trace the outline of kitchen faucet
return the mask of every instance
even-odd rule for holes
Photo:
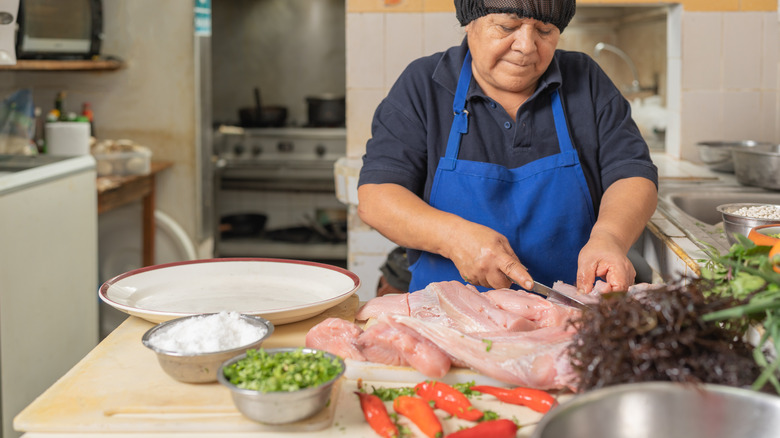
[[[651,91],[655,94],[657,94],[658,88],[657,82],[655,85],[648,87],[640,87],[638,71],[634,63],[628,55],[621,49],[613,45],[602,42],[596,44],[594,51],[594,58],[598,59],[602,50],[606,50],[611,51],[616,54],[627,63],[633,75],[633,80],[630,87],[626,91],[630,93],[635,93],[645,91]]]

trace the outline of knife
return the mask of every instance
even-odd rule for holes
[[[534,286],[532,291],[549,299],[551,298],[565,305],[583,310],[593,310],[592,306],[581,301],[571,296],[564,294],[534,280]]]
[[[564,294],[534,280],[534,286],[531,291],[531,292],[542,296],[548,299],[552,298],[556,301],[562,304],[582,310],[593,310],[593,306],[568,295]],[[513,283],[517,284],[514,280]]]

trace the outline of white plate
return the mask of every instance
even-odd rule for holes
[[[184,316],[217,312],[225,310],[261,316],[278,325],[299,321],[316,315],[346,300],[359,288],[360,280],[354,273],[338,267],[313,262],[275,259],[233,258],[198,260],[158,265],[137,269],[117,276],[105,282],[99,289],[99,298],[120,311],[157,323]]]

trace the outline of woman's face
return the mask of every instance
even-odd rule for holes
[[[488,95],[494,92],[532,93],[535,89],[539,79],[548,67],[552,59],[560,37],[560,31],[555,25],[528,18],[520,18],[514,14],[499,14],[495,13],[483,16],[467,24],[465,28],[467,32],[470,51],[473,59],[472,68],[477,81]]]

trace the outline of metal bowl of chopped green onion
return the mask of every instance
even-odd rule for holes
[[[277,348],[269,349],[250,350],[223,363],[216,376],[220,383],[230,389],[233,400],[239,412],[251,420],[268,424],[284,424],[302,420],[313,416],[324,409],[330,399],[334,383],[344,374],[346,366],[341,358],[321,350],[306,348]]]

